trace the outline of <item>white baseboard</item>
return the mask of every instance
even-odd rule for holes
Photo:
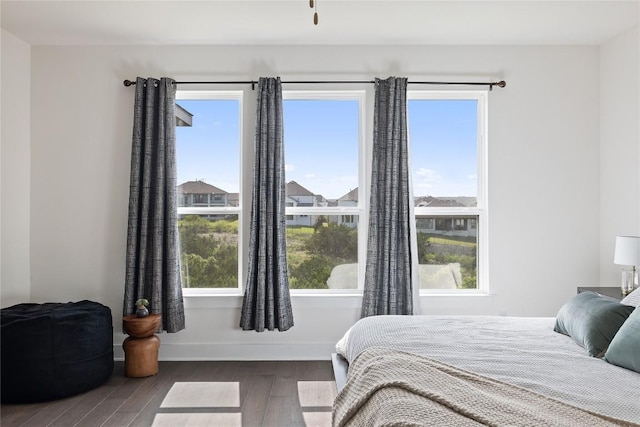
[[[221,360],[236,361],[299,360],[331,360],[331,353],[335,353],[335,343],[307,343],[245,344],[227,344],[161,344],[158,357],[160,361],[214,361]],[[119,361],[124,361],[124,352],[121,345],[114,345],[114,360]]]

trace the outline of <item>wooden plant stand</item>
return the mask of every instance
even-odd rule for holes
[[[161,315],[157,314],[151,314],[146,317],[139,318],[134,315],[123,316],[123,329],[129,336],[123,341],[123,347],[125,354],[125,376],[130,377],[146,377],[158,374],[158,351],[160,344],[160,339],[155,334],[160,325]]]

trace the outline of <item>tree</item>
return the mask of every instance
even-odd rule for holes
[[[217,246],[217,242],[215,238],[211,233],[210,225],[210,221],[197,215],[190,215],[178,222],[181,252],[184,254],[196,254],[203,258],[209,258]]]
[[[341,224],[330,223],[326,226],[320,227],[309,239],[306,244],[306,250],[315,254],[344,261],[352,261],[357,260],[357,231],[345,225]]]
[[[422,261],[424,259],[426,260],[428,249],[431,246],[430,239],[427,233],[419,232],[417,235],[417,237],[418,259]],[[428,263],[430,262],[425,262]]]
[[[181,260],[181,265],[183,281],[183,287],[207,287],[205,270],[206,271],[208,260],[201,257],[200,255],[194,254],[183,253]]]
[[[210,221],[197,215],[190,215],[179,221],[182,271],[185,286],[206,288],[215,287],[236,287],[238,279],[237,275],[238,262],[237,233],[238,221],[221,220]]]
[[[322,256],[314,256],[304,261],[298,266],[291,269],[290,275],[292,279],[290,283],[290,287],[296,289],[328,289],[327,280],[331,273],[334,263],[326,257]]]
[[[212,259],[211,268],[207,270],[207,275],[209,278],[212,287],[227,287],[234,286],[238,283],[238,278],[237,274],[238,270],[238,250],[236,245],[228,244],[221,244],[214,252]]]
[[[314,233],[319,231],[320,230],[328,224],[328,220],[326,216],[322,215],[320,217],[319,215],[313,227],[314,229]]]

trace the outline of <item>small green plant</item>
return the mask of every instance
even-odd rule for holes
[[[141,298],[143,299],[139,299],[135,302],[136,308],[135,315],[140,318],[149,316],[149,311],[146,307],[150,304],[149,303],[147,299]]]

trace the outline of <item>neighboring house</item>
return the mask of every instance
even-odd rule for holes
[[[466,197],[442,197],[424,196],[419,197],[414,197],[414,206],[419,207],[462,207],[475,206],[476,202],[476,198]]]
[[[350,207],[358,205],[358,187],[350,191],[338,199],[337,200],[337,206],[341,207],[348,206]],[[352,228],[357,228],[359,216],[351,214],[349,215],[341,215],[331,218],[335,218],[335,222],[339,224],[343,224]]]
[[[237,207],[239,206],[239,193],[228,193],[227,198],[228,206]]]
[[[175,106],[176,126],[181,127],[192,127],[193,118],[193,114],[188,111],[181,106],[176,102]]]
[[[229,202],[228,198],[230,194],[225,191],[201,180],[197,180],[195,181],[188,181],[182,184],[178,185],[177,189],[178,197],[178,207],[215,207],[228,206]]]
[[[418,218],[416,221],[416,231],[425,233],[452,236],[473,237],[477,236],[477,219],[474,215],[468,218],[458,217],[447,217]],[[476,201],[475,198],[467,197],[460,198],[456,197],[443,197],[424,196],[420,197],[415,197],[414,202],[416,207],[460,207],[475,206]]]
[[[417,218],[416,223],[416,231],[419,233],[437,234],[449,236],[472,237],[477,236],[477,217],[471,217],[467,218],[459,217],[441,217],[443,218],[436,217],[434,218]]]
[[[324,196],[317,194],[319,195],[315,195],[316,199],[317,206],[321,207],[325,207],[329,206],[329,200],[327,200]]]
[[[291,181],[286,184],[286,207],[313,207],[324,206],[318,203],[327,201],[321,196],[315,195],[309,190],[294,181]],[[315,215],[286,215],[286,226],[314,226],[317,216]]]

